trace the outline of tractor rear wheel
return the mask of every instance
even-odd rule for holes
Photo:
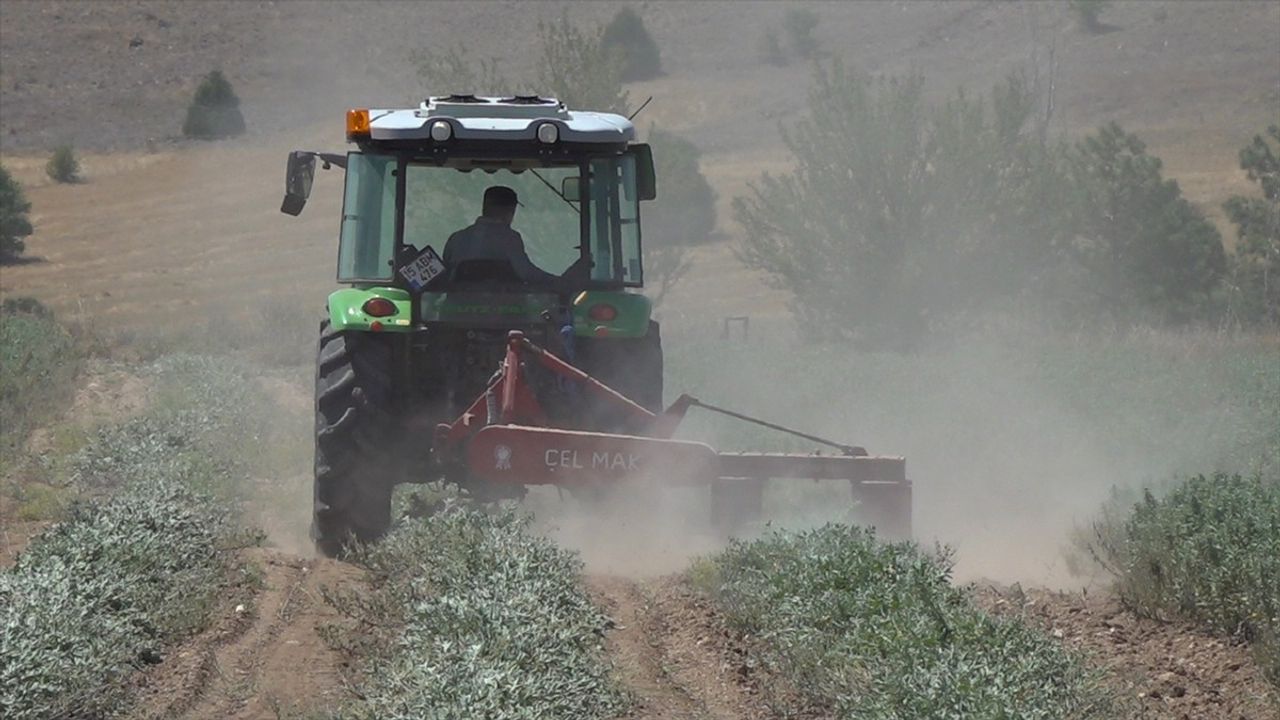
[[[650,320],[646,336],[634,338],[582,338],[578,358],[580,368],[597,379],[656,415],[664,411],[664,362],[659,322]],[[645,432],[645,426],[614,407],[601,403],[588,410],[588,417],[593,430],[629,434]],[[606,505],[615,498],[618,488],[608,484],[600,485],[570,485],[567,491],[577,499],[589,505]]]
[[[636,338],[584,338],[579,353],[580,367],[594,377],[652,412],[659,413],[663,411],[663,377],[664,363],[659,323],[650,320],[646,336]]]
[[[314,487],[312,538],[321,555],[336,557],[350,541],[368,542],[379,538],[389,528],[391,497],[396,471],[397,430],[393,382],[394,350],[389,338],[362,332],[333,330],[328,319],[321,323],[317,358]]]

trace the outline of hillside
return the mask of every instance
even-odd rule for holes
[[[58,141],[93,150],[131,151],[162,144],[178,133],[183,109],[201,73],[223,68],[240,94],[253,135],[297,135],[298,129],[319,121],[332,125],[348,105],[408,103],[425,93],[415,74],[415,52],[465,47],[476,57],[493,57],[508,73],[535,66],[536,24],[565,12],[584,22],[604,22],[621,4],[552,2],[424,4],[401,3],[145,2],[77,3],[12,0],[0,7],[0,148],[6,155],[45,151]],[[1235,181],[1235,151],[1280,111],[1280,5],[1268,2],[1116,2],[1103,13],[1104,32],[1091,35],[1078,30],[1063,3],[925,2],[812,3],[822,22],[815,32],[823,52],[871,73],[922,72],[938,97],[962,86],[981,93],[1012,70],[1048,72],[1050,53],[1056,62],[1056,127],[1071,135],[1113,119],[1142,134],[1196,199],[1214,204]],[[664,77],[631,87],[634,104],[653,94],[655,101],[640,119],[687,133],[706,154],[722,197],[728,197],[758,171],[782,159],[777,125],[802,108],[809,67],[799,60],[777,68],[761,58],[760,43],[767,29],[781,30],[785,7],[777,3],[643,3],[643,17],[663,50]]]
[[[509,73],[536,66],[537,23],[567,12],[582,23],[604,22],[618,4],[510,3],[35,2],[11,0],[0,5],[0,155],[29,191],[36,229],[27,254],[50,262],[5,269],[4,291],[36,294],[58,308],[132,327],[217,312],[224,298],[274,297],[285,305],[301,307],[332,285],[330,242],[336,190],[321,179],[314,208],[299,222],[275,214],[283,154],[293,147],[341,147],[339,121],[346,106],[412,102],[422,94],[413,59],[418,51],[465,47],[477,57],[492,57]],[[1104,33],[1085,35],[1060,3],[886,2],[813,4],[822,21],[815,33],[824,52],[872,73],[923,72],[935,98],[962,86],[982,91],[1011,71],[1032,72],[1033,55],[1045,76],[1055,57],[1055,126],[1068,137],[1114,118],[1140,133],[1192,198],[1223,226],[1220,201],[1250,187],[1237,167],[1237,148],[1280,113],[1280,3],[1119,2],[1107,7]],[[730,238],[737,233],[727,206],[759,172],[788,165],[777,128],[803,109],[809,66],[796,60],[780,68],[762,61],[758,45],[767,29],[780,29],[785,7],[771,3],[646,3],[642,14],[662,49],[665,76],[629,87],[633,103],[656,98],[639,120],[686,133],[703,151],[703,167],[719,196],[721,231]],[[664,305],[666,320],[785,314],[785,296],[761,292],[760,278],[740,267],[724,243],[695,250],[697,282],[679,285]],[[239,93],[250,131],[240,142],[191,145],[176,139],[184,108],[200,75],[222,67]],[[53,187],[42,171],[47,150],[61,141],[85,150],[86,185]]]

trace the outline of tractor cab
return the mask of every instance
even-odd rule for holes
[[[504,98],[454,95],[430,98],[410,109],[353,109],[347,113],[346,136],[357,148],[343,156],[297,150],[289,156],[284,213],[299,214],[310,192],[317,160],[346,170],[338,252],[337,281],[351,286],[350,300],[373,295],[396,304],[396,314],[383,317],[359,307],[346,310],[341,322],[366,329],[407,331],[424,324],[449,323],[506,328],[564,311],[575,335],[635,337],[647,332],[650,306],[643,296],[623,291],[644,285],[639,202],[655,198],[653,162],[649,146],[635,143],[635,128],[627,118],[608,113],[570,110],[559,100],[530,96]],[[486,256],[446,264],[446,250],[451,236],[490,219],[481,218],[484,193],[495,186],[512,189],[519,200],[511,225],[536,273],[520,273],[508,257]]]

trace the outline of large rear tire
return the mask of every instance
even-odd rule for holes
[[[659,323],[651,320],[645,336],[636,338],[584,338],[579,353],[580,367],[591,375],[652,412],[660,413],[664,410],[663,383],[664,363]]]
[[[651,320],[645,336],[636,338],[582,338],[578,357],[579,367],[589,374],[643,407],[657,414],[664,410],[664,362],[659,323]],[[645,432],[646,427],[624,412],[604,403],[599,403],[588,411],[591,429],[603,432],[634,434]],[[567,489],[576,499],[588,505],[607,505],[616,497],[617,487],[608,483],[596,485],[570,485]]]
[[[333,558],[351,541],[370,542],[384,535],[390,524],[391,495],[394,484],[398,429],[393,381],[394,349],[389,338],[368,333],[332,330],[328,319],[321,323],[317,358],[314,487],[314,503],[311,535],[319,553]]]

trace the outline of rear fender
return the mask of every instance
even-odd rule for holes
[[[644,337],[648,332],[652,311],[652,302],[644,295],[612,291],[586,290],[576,296],[573,302],[573,314],[575,335],[582,337],[634,338]],[[600,310],[605,307],[613,307],[614,317],[610,320],[601,319]],[[592,315],[593,308],[597,309],[596,317]]]
[[[385,332],[407,332],[411,331],[412,303],[410,295],[405,289],[381,287],[368,287],[366,288],[344,288],[331,293],[328,299],[328,307],[331,326],[337,330],[376,331]],[[397,307],[394,314],[382,317],[374,317],[364,311],[364,304],[375,298],[382,298],[390,301]],[[380,324],[375,328],[375,322]]]

